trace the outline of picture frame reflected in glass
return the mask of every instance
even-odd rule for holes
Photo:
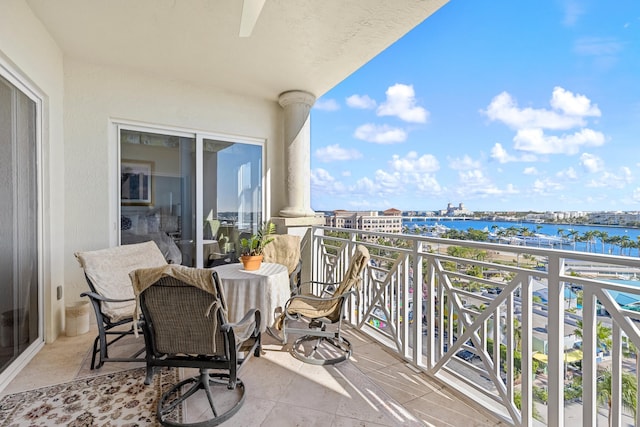
[[[121,162],[121,204],[132,206],[153,206],[153,176],[154,162],[150,161],[134,160],[126,160],[124,158]]]

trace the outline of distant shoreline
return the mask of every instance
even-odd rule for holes
[[[463,217],[431,216],[407,216],[403,215],[402,218],[408,220],[411,218],[428,218],[428,220],[445,221],[476,221],[499,222],[521,223],[532,224],[558,225],[575,226],[599,227],[612,228],[623,228],[640,229],[640,226],[630,225],[617,225],[593,223],[580,223],[548,221],[536,221],[516,219],[511,219],[503,218],[497,219],[486,217]]]

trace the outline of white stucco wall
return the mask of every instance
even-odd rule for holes
[[[267,141],[265,171],[271,182],[264,190],[273,192],[267,207],[273,216],[284,206],[284,196],[279,189],[283,181],[282,109],[276,101],[239,96],[220,90],[192,86],[179,81],[161,80],[152,75],[133,73],[124,68],[115,69],[66,58],[64,66],[65,97],[64,104],[64,118],[65,132],[64,157],[67,170],[65,177],[66,211],[64,261],[66,270],[65,293],[67,303],[77,300],[86,287],[82,272],[73,256],[74,251],[104,248],[115,244],[119,227],[116,192],[119,181],[116,133],[112,122],[120,120],[263,139]],[[197,57],[194,62],[184,67],[197,66]]]
[[[57,301],[55,287],[64,284],[64,239],[64,215],[65,209],[63,129],[63,55],[59,48],[23,0],[3,0],[0,9],[0,60],[22,79],[27,79],[43,99],[42,160],[42,199],[40,204],[43,212],[42,235],[42,265],[44,282],[45,338],[47,342],[53,341],[62,330],[64,318],[64,300]]]

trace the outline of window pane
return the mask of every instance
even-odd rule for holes
[[[195,212],[195,139],[176,136],[126,130],[121,130],[121,244],[138,243],[151,240],[155,241],[169,262],[191,266],[195,266],[194,245],[195,233],[193,213]]]
[[[1,243],[0,248],[0,370],[3,370],[25,350],[29,345],[37,340],[39,332],[38,291],[38,259],[37,244],[38,228],[37,213],[36,104],[14,86],[0,77],[0,200],[0,239]]]
[[[255,232],[263,217],[262,208],[262,146],[256,145],[226,142],[205,139],[203,158],[203,217],[205,221],[203,248],[203,257],[205,266],[210,266],[230,260],[235,262],[240,247],[239,240],[246,235]]]
[[[262,146],[207,139],[203,140],[202,157],[203,177],[196,177],[196,139],[129,130],[121,130],[121,244],[129,244],[152,240],[156,242],[169,262],[197,267],[197,249],[202,251],[203,266],[212,266],[218,263],[236,261],[240,238],[256,230],[263,217],[262,206]],[[202,202],[201,211],[204,224],[196,225],[196,188],[202,188]],[[200,229],[203,237],[201,244],[197,240]]]

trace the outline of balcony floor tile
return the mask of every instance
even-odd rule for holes
[[[426,376],[411,369],[399,358],[359,331],[347,328],[346,333],[355,350],[349,361],[330,366],[316,366],[303,363],[292,356],[287,346],[282,346],[267,334],[263,335],[263,352],[260,358],[252,358],[239,374],[246,386],[246,400],[239,412],[223,425],[270,426],[302,425],[335,427],[417,425],[440,426],[456,425],[475,426],[494,426],[500,424],[445,390]],[[140,363],[108,363],[99,370],[90,371],[90,352],[96,332],[94,327],[89,333],[78,337],[60,337],[54,343],[46,345],[3,391],[3,395],[64,382],[89,375],[102,374],[144,365]],[[199,419],[205,407],[204,401],[190,403],[185,409],[185,416],[190,422]],[[140,346],[142,338],[129,337],[119,349],[129,351]],[[182,375],[193,373],[185,370]]]

